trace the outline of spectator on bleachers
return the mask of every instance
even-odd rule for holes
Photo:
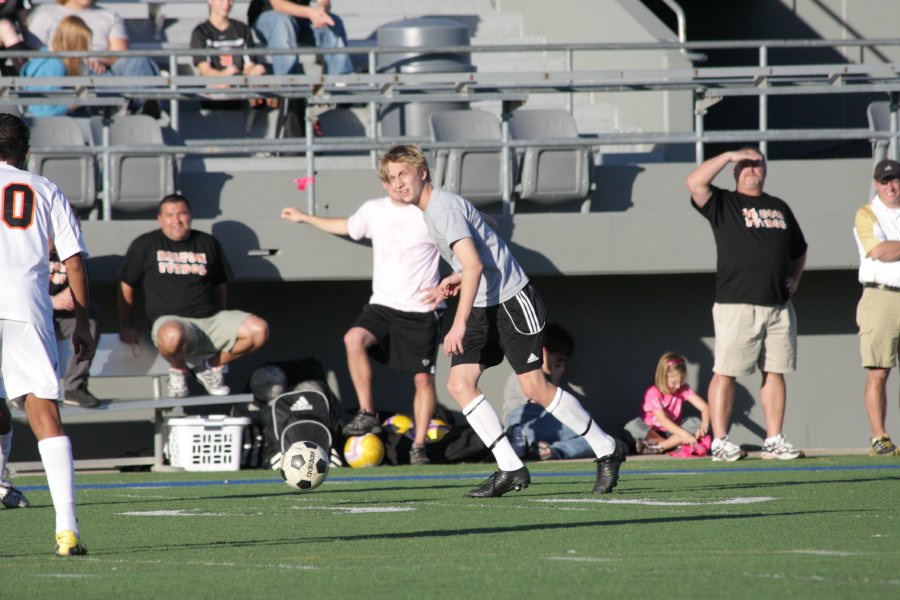
[[[266,74],[266,69],[264,65],[254,62],[252,57],[240,52],[240,50],[254,47],[252,30],[248,25],[228,17],[235,0],[209,0],[209,19],[198,25],[193,30],[190,44],[191,48],[216,50],[233,49],[236,53],[193,57],[194,65],[202,76],[230,76],[237,75],[254,76]],[[254,99],[250,102],[255,106],[263,103],[262,99]]]
[[[28,23],[29,36],[26,40],[29,46],[36,48],[49,46],[56,28],[65,18],[73,15],[82,19],[92,31],[91,49],[95,51],[120,51],[129,49],[129,39],[124,20],[115,12],[96,6],[93,0],[57,0],[57,4],[42,4],[31,13]],[[104,57],[89,60],[90,71],[97,74],[108,73],[118,76],[153,76],[159,74],[159,67],[147,57]]]
[[[62,58],[48,56],[29,59],[20,70],[23,77],[60,77],[85,75],[90,71],[85,59],[72,57]],[[70,16],[62,20],[55,30],[50,45],[50,51],[86,51],[91,47],[92,31],[78,16]],[[78,111],[80,106],[64,104],[33,104],[27,106],[27,114],[34,117],[61,116]],[[29,89],[50,91],[62,89],[60,86],[30,86]]]
[[[24,42],[24,34],[26,30],[26,17],[31,8],[30,0],[0,0],[0,47],[6,50],[28,50]],[[26,61],[22,58],[15,58],[11,60],[14,71],[18,71]],[[3,74],[15,74],[14,72],[8,73],[4,60],[2,63]]]
[[[315,46],[319,48],[338,48],[347,46],[347,37],[341,18],[331,13],[331,0],[251,0],[248,12],[248,21],[269,48],[297,48],[301,45],[308,45],[310,33]],[[326,73],[334,75],[352,73],[354,69],[349,54],[324,54]],[[272,67],[274,75],[286,75],[300,72],[300,65],[297,54],[272,55]]]
[[[224,368],[228,363],[261,347],[268,339],[269,330],[266,321],[251,313],[226,309],[227,283],[233,275],[220,243],[209,234],[191,229],[192,217],[188,199],[172,193],[160,200],[157,218],[161,228],[138,236],[130,245],[118,273],[119,285],[118,303],[120,340],[131,345],[140,344],[140,333],[132,322],[136,287],[143,288],[145,308],[151,327],[151,339],[169,365],[168,396],[178,398],[188,395],[187,379],[190,373],[186,361],[187,357],[208,356],[194,374],[211,395],[228,395],[231,389],[224,383]]]

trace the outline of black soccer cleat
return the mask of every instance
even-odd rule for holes
[[[498,469],[486,480],[480,486],[469,491],[468,496],[474,498],[484,498],[499,497],[510,491],[518,491],[529,486],[530,482],[530,474],[527,468],[525,466],[514,471],[506,471]]]
[[[613,453],[600,458],[596,459],[597,467],[597,476],[593,491],[594,494],[601,494],[610,493],[616,486],[618,480],[621,464],[625,462],[628,451],[627,447],[621,440],[614,438],[615,446]]]

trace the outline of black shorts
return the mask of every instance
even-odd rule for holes
[[[436,311],[423,313],[400,311],[382,305],[368,304],[353,325],[365,329],[377,339],[376,343],[368,349],[369,355],[375,360],[394,368],[415,373],[434,373],[440,330],[440,313]]]
[[[451,367],[458,364],[478,364],[488,367],[500,364],[505,356],[516,373],[522,374],[542,367],[543,330],[546,323],[546,315],[543,303],[536,290],[529,284],[511,299],[499,305],[488,307],[473,307],[466,324],[466,330],[462,343],[464,353],[451,357]]]

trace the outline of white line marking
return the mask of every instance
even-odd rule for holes
[[[176,510],[137,511],[117,513],[118,515],[127,516],[138,516],[161,517],[179,517],[186,516],[190,517],[197,516],[214,516],[218,517],[223,516],[233,516],[228,513],[196,513],[187,511],[182,509]],[[239,515],[234,516],[247,516],[242,513]]]
[[[591,557],[561,556],[551,556],[545,558],[548,560],[567,561],[578,562],[608,562],[610,559],[605,558]]]
[[[799,554],[823,556],[848,557],[851,556],[863,556],[865,553],[857,552],[836,551],[826,550],[799,549],[795,550],[789,550],[783,551],[780,553],[793,554]]]
[[[392,507],[388,506],[382,507],[355,507],[325,506],[320,507],[308,506],[298,506],[293,508],[300,510],[322,510],[335,511],[350,514],[385,513],[414,511],[416,509],[410,506],[398,507]]]
[[[608,499],[591,498],[585,499],[535,499],[530,501],[535,502],[557,504],[571,504],[575,503],[586,504],[613,504],[659,506],[700,506],[723,505],[737,505],[758,503],[776,500],[776,497],[740,497],[727,499],[703,501],[681,500],[658,500],[637,498],[633,499],[626,499],[622,498]]]

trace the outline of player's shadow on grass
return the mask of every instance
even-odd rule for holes
[[[229,540],[229,548],[234,549],[254,547],[291,546],[316,542],[347,542],[380,540],[445,538],[469,535],[485,535],[586,528],[584,527],[647,526],[654,527],[647,533],[657,534],[659,525],[713,521],[726,521],[775,518],[780,517],[817,516],[832,513],[851,513],[855,515],[869,510],[850,510],[773,512],[765,513],[697,515],[689,516],[667,516],[644,518],[599,520],[585,522],[521,524],[507,527],[457,528],[442,530],[403,532],[361,533],[357,535],[313,536],[305,535],[301,538]],[[221,541],[216,540],[205,543],[187,543],[181,544],[163,543],[111,549],[109,554],[141,553],[193,549],[221,548]],[[21,558],[21,554],[7,556],[0,553],[0,558]],[[91,553],[96,556],[107,554],[100,550]]]
[[[729,484],[717,484],[688,486],[670,490],[663,490],[658,487],[649,488],[656,494],[669,492],[676,493],[709,490],[741,490],[765,488],[775,488],[808,485],[824,485],[847,484],[858,485],[856,484],[892,481],[900,481],[900,476],[840,480],[829,479],[812,481],[808,480],[796,481],[774,481],[752,482]]]

